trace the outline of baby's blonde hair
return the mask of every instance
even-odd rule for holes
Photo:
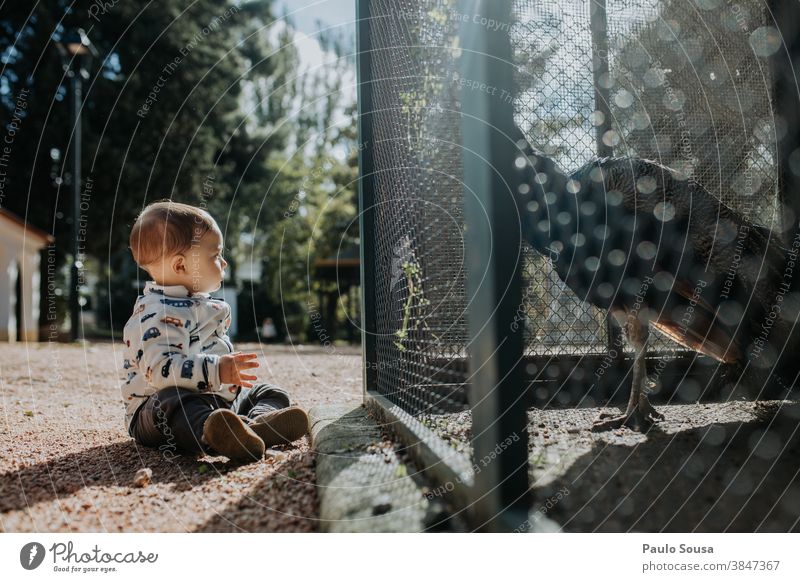
[[[214,227],[216,223],[209,213],[197,207],[167,200],[150,203],[138,216],[132,228],[129,240],[129,247],[136,263],[142,267],[152,264],[160,258],[184,252],[196,245],[205,233]]]

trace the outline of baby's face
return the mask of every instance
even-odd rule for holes
[[[213,229],[208,230],[199,240],[194,242],[191,248],[184,254],[186,262],[188,282],[185,286],[192,292],[210,293],[220,288],[224,279],[225,269],[228,264],[223,257],[223,238],[220,229],[215,225]]]

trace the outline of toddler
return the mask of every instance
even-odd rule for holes
[[[290,443],[308,432],[308,417],[301,408],[291,405],[286,391],[270,384],[253,384],[252,369],[258,367],[257,354],[235,352],[227,333],[230,323],[230,307],[225,301],[210,297],[209,293],[220,288],[227,263],[223,257],[223,236],[215,220],[204,209],[163,200],[146,206],[134,223],[130,237],[130,248],[134,259],[151,277],[135,304],[132,315],[124,327],[125,354],[124,365],[128,375],[120,390],[127,409],[125,419],[128,432],[138,443],[167,452],[219,454],[238,461],[260,460],[268,446]]]

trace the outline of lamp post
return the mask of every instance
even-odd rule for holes
[[[78,339],[80,320],[79,287],[79,270],[82,266],[79,256],[80,251],[79,240],[79,224],[81,177],[81,147],[82,143],[81,126],[82,81],[89,78],[88,70],[92,57],[98,54],[83,29],[64,33],[56,45],[61,55],[65,76],[70,79],[72,125],[74,129],[74,138],[72,146],[72,248],[73,260],[70,275],[69,307],[71,327],[70,336],[73,341]]]

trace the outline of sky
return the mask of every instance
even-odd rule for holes
[[[351,40],[351,46],[345,48],[346,52],[355,50],[355,0],[275,0],[274,13],[276,17],[281,18],[285,12],[295,31],[294,37],[302,68],[308,70],[323,67],[335,57],[331,54],[325,54],[317,42],[318,30],[329,28],[331,32]],[[354,71],[351,79],[347,77],[345,84],[349,82],[354,85],[355,81]],[[354,86],[346,90],[354,98],[355,91]]]
[[[274,13],[279,16],[286,12],[293,21],[298,30],[307,34],[313,34],[317,29],[317,20],[321,21],[325,25],[347,27],[353,30],[353,23],[355,19],[355,0],[276,0]]]
[[[300,61],[299,69],[297,73],[299,77],[312,76],[321,70],[329,69],[332,74],[340,74],[342,85],[337,107],[332,120],[335,125],[350,123],[350,119],[344,113],[344,106],[356,100],[356,85],[355,66],[349,66],[343,74],[341,66],[330,66],[336,62],[336,55],[323,50],[317,41],[319,28],[332,27],[332,32],[351,39],[351,46],[345,48],[345,52],[355,50],[355,0],[275,0],[273,14],[279,19],[286,13],[294,31],[293,37]],[[285,24],[278,23],[271,32],[272,37],[285,28]],[[347,151],[335,151],[330,154],[345,159]],[[298,103],[298,107],[304,104]]]

